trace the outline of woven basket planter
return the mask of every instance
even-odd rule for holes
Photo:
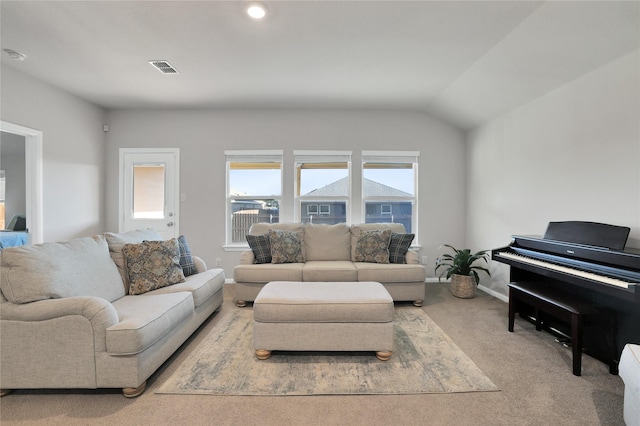
[[[466,276],[454,274],[451,278],[450,287],[450,291],[455,297],[469,299],[467,298],[472,298],[475,296],[476,286],[475,279],[471,276]]]

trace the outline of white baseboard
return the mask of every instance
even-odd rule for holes
[[[482,285],[479,285],[478,288],[479,289],[488,294],[506,303],[508,303],[508,296],[504,295],[504,294],[496,292],[496,291]]]
[[[508,304],[508,296],[497,292],[489,288],[479,284],[478,289]],[[440,279],[436,277],[428,277],[425,279],[425,283],[451,282],[447,279]],[[236,282],[231,278],[225,278],[225,285],[229,284],[233,284]]]

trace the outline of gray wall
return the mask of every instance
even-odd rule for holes
[[[102,128],[105,118],[105,110],[3,64],[0,83],[2,90],[2,106],[0,117],[3,121],[42,131],[43,135],[43,187],[44,241],[55,241],[95,234],[104,231],[105,174],[104,135]]]
[[[543,234],[549,221],[579,220],[600,222],[630,227],[632,231],[627,246],[640,247],[640,55],[636,51],[574,81],[475,130],[468,135],[468,206],[467,210],[468,244],[475,249],[491,249],[509,244],[511,234]],[[496,262],[492,267],[493,279],[484,279],[482,284],[503,295],[507,294],[507,268]]]
[[[285,154],[284,182],[286,192],[293,193],[293,150],[353,150],[353,182],[360,181],[360,150],[421,150],[419,168],[419,244],[423,245],[422,254],[429,257],[429,273],[433,274],[433,262],[442,243],[460,244],[465,239],[465,154],[464,133],[423,113],[393,111],[327,110],[199,110],[131,111],[110,111],[108,115],[107,154],[107,228],[114,229],[118,227],[118,148],[177,147],[181,149],[181,191],[188,199],[180,205],[180,231],[187,237],[194,252],[202,256],[209,265],[213,265],[215,258],[221,258],[229,278],[239,257],[239,252],[225,252],[225,162],[224,151],[228,149],[283,149]]]
[[[5,192],[5,228],[7,227],[12,217],[16,214],[26,214],[25,151],[25,137],[4,132],[0,132],[0,169],[4,170],[6,183]]]
[[[32,78],[8,66],[2,65],[2,120],[44,131],[44,237],[47,242],[118,229],[118,147],[179,147],[181,151],[181,192],[187,194],[187,200],[181,204],[181,232],[189,238],[194,251],[211,264],[220,256],[229,277],[238,257],[237,252],[224,252],[224,149],[283,149],[290,165],[294,149],[349,149],[355,152],[354,165],[358,165],[360,150],[421,150],[419,193],[419,242],[423,247],[422,254],[429,256],[428,274],[433,274],[433,263],[441,244],[466,245],[474,249],[489,249],[508,244],[512,233],[541,234],[550,220],[592,220],[632,227],[630,246],[640,246],[640,83],[639,56],[637,51],[494,120],[466,134],[423,113],[394,111],[278,110],[228,110],[106,111],[92,104]],[[499,294],[506,294],[506,268],[493,264],[494,277],[480,283]],[[288,192],[293,188],[293,168],[286,168],[285,177]],[[101,127],[110,123],[111,131],[105,135]],[[358,167],[354,167],[354,181],[360,178]]]

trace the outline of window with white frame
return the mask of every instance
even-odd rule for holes
[[[248,232],[253,223],[278,223],[282,201],[282,172],[283,152],[279,150],[267,150],[265,151],[225,151],[227,174],[227,195],[226,199],[227,223],[227,236],[226,240],[228,245],[245,245]]]
[[[417,233],[417,196],[418,168],[419,152],[387,151],[362,151],[362,198],[365,223],[385,223],[390,222],[403,224],[407,232]]]
[[[296,219],[303,223],[321,223],[326,224],[347,223],[349,219],[349,205],[351,194],[351,151],[298,151],[294,152],[295,170],[295,191]]]

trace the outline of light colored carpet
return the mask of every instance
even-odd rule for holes
[[[274,352],[270,359],[262,361],[256,359],[252,342],[252,308],[234,309],[227,313],[191,354],[156,392],[173,394],[250,395],[407,394],[494,391],[499,390],[476,365],[422,310],[414,307],[396,307],[395,321],[395,350],[391,359],[385,362],[378,360],[372,352]]]

